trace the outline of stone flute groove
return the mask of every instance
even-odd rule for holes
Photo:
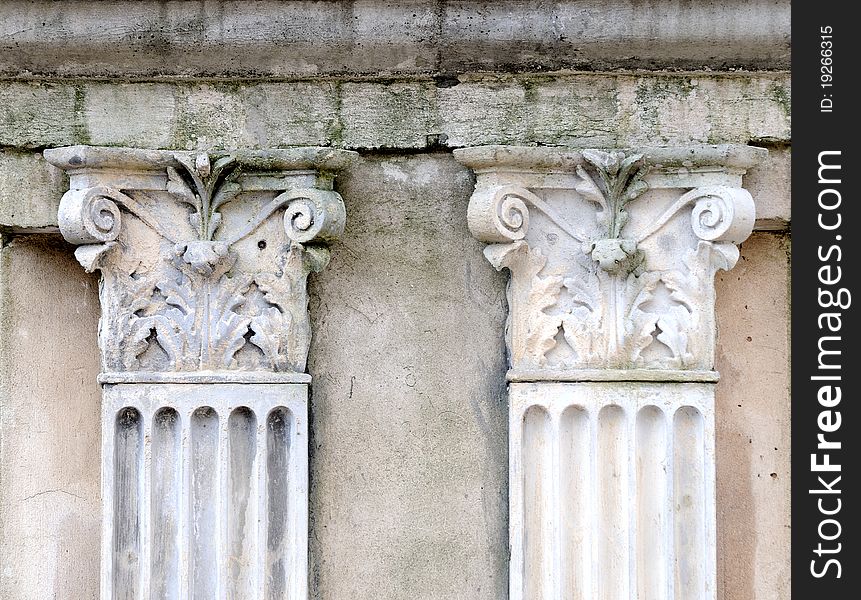
[[[714,533],[708,522],[714,520],[713,418],[707,417],[711,409],[712,384],[686,384],[684,399],[677,399],[678,390],[666,390],[658,383],[641,384],[634,394],[614,394],[610,383],[551,384],[516,383],[511,386],[510,444],[511,544],[511,595],[516,598],[574,600],[637,598],[660,600],[668,598],[708,598],[715,592],[709,565]]]
[[[70,189],[61,199],[58,222],[66,240],[78,246],[74,254],[87,271],[101,271],[99,343],[102,359],[102,559],[101,596],[102,600],[267,598],[306,599],[308,592],[308,376],[305,370],[311,331],[306,284],[308,275],[325,267],[329,254],[326,244],[344,231],[345,211],[341,197],[331,189],[335,173],[353,159],[353,153],[322,148],[200,153],[78,146],[44,151],[46,160],[70,174]]]
[[[246,384],[230,389],[231,395],[248,386],[249,405],[236,405],[236,399],[224,393],[222,399],[209,385],[121,384],[106,387],[103,413],[108,427],[104,434],[103,459],[110,475],[103,483],[105,495],[115,500],[106,510],[105,557],[111,562],[106,571],[115,597],[126,598],[274,598],[305,598],[306,547],[307,458],[302,446],[307,443],[306,386],[302,384]]]
[[[637,149],[632,151],[575,150],[497,146],[457,150],[454,157],[477,172],[477,184],[468,209],[468,223],[473,236],[489,244],[483,253],[495,268],[512,272],[507,291],[509,311],[505,334],[509,357],[509,472],[510,600],[667,600],[715,600],[716,590],[714,422],[715,272],[732,268],[740,256],[737,246],[753,231],[755,208],[751,195],[741,187],[741,176],[765,156],[764,150],[730,146]]]

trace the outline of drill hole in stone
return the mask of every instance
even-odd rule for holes
[[[267,244],[265,240],[259,240],[257,244],[257,245],[260,250],[264,250],[267,246]]]

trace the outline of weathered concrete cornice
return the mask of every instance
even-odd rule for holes
[[[641,7],[638,2],[567,1],[559,2],[481,2],[430,0],[411,2],[253,2],[220,0],[212,2],[90,2],[11,1],[0,4],[0,75],[22,77],[286,77],[347,74],[448,74],[475,71],[542,71],[566,69],[788,69],[790,54],[790,2],[775,0],[704,2],[684,4],[663,0]]]
[[[309,146],[396,153],[491,145],[608,148],[734,143],[768,144],[773,149],[768,164],[749,171],[746,183],[759,195],[757,227],[784,229],[790,219],[788,186],[791,82],[787,73],[616,74],[462,76],[458,86],[438,88],[433,81],[393,80],[386,82],[212,82],[193,81],[116,83],[85,81],[8,81],[0,85],[0,227],[22,232],[56,227],[56,203],[65,190],[65,177],[41,159],[41,149],[81,144],[159,149],[266,148]]]

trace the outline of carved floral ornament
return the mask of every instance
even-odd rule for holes
[[[325,243],[338,237],[344,229],[345,211],[341,197],[332,190],[333,173],[349,164],[355,153],[321,148],[303,148],[231,154],[156,151],[78,146],[45,151],[46,160],[70,173],[71,188],[62,198],[59,213],[60,230],[67,241],[78,245],[75,256],[88,271],[101,270],[100,296],[102,311],[99,334],[104,372],[266,371],[304,373],[311,333],[307,307],[306,279],[309,273],[323,269],[329,256]]]
[[[508,289],[509,313],[506,334],[512,367],[511,380],[552,377],[563,380],[586,369],[700,371],[709,379],[714,361],[714,275],[718,269],[732,269],[740,255],[736,245],[750,236],[756,211],[750,194],[741,187],[741,175],[764,157],[766,150],[744,146],[703,146],[626,152],[590,150],[575,151],[544,148],[486,147],[454,151],[457,159],[477,172],[477,184],[468,209],[469,228],[475,237],[489,244],[484,253],[494,267],[512,271]]]

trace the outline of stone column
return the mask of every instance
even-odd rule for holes
[[[44,151],[47,161],[70,174],[70,189],[62,198],[59,213],[60,230],[87,271],[101,270],[99,343],[102,356],[102,600],[131,599],[307,598],[308,386],[312,378],[304,372],[311,334],[306,283],[309,273],[324,268],[330,256],[324,244],[344,231],[345,211],[341,197],[332,190],[333,175],[351,161],[354,153],[318,148],[228,153],[199,153],[77,146]]]
[[[743,173],[766,155],[764,150],[743,146],[701,146],[617,152],[510,147],[484,147],[455,150],[456,159],[475,170],[478,181],[468,209],[469,230],[488,245],[484,253],[495,269],[509,268],[507,342],[509,354],[510,518],[510,600],[715,600],[716,588],[714,408],[715,355],[714,273],[734,266],[740,255],[736,245],[748,237],[755,221],[752,196],[740,186]]]

